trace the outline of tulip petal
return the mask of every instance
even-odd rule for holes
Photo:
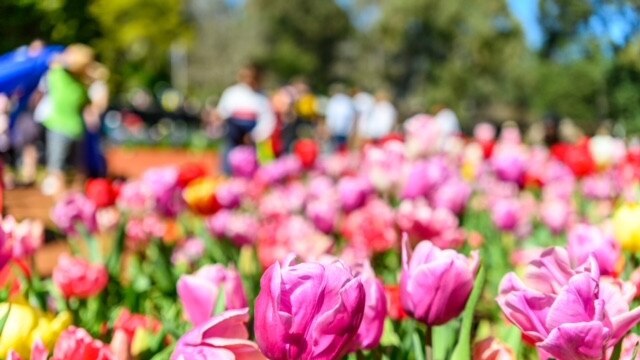
[[[564,287],[551,307],[548,314],[546,322],[547,328],[552,329],[567,323],[571,323],[588,322],[594,320],[602,321],[603,308],[604,304],[602,301],[597,299],[598,293],[598,282],[587,273],[583,273],[576,275],[570,279],[568,284]]]
[[[611,337],[610,344],[615,344],[627,334],[634,326],[640,322],[640,306],[630,311],[611,318],[612,326],[612,333]]]
[[[609,330],[598,321],[592,321],[590,322],[582,323],[564,324],[552,330],[548,337],[542,343],[538,344],[539,348],[556,359],[587,360],[600,360],[604,358],[604,352],[607,340],[609,336]]]
[[[279,312],[277,303],[281,296],[280,293],[282,282],[281,268],[279,263],[276,262],[268,268],[261,278],[261,290],[256,300],[255,309],[255,317],[254,330],[257,344],[265,355],[271,359],[284,359],[288,358],[288,351],[287,347],[283,345],[284,340],[291,325],[291,315]]]
[[[187,316],[190,322],[196,326],[203,324],[213,316],[213,312],[218,296],[219,288],[214,286],[206,279],[193,275],[184,275],[179,280],[177,286],[177,292]]]
[[[527,268],[527,273],[526,277],[532,287],[541,292],[546,293],[558,293],[561,289],[568,281],[574,273],[571,267],[568,252],[563,248],[556,247],[545,250],[541,255],[539,259],[533,259]]]
[[[359,278],[354,278],[344,285],[339,294],[339,300],[335,307],[324,313],[318,317],[310,330],[310,339],[309,343],[313,345],[305,359],[324,360],[338,359],[342,356],[344,351],[348,350],[347,344],[351,343],[361,323],[365,304],[365,295],[364,288]]]
[[[500,285],[500,294],[497,299],[497,301],[503,312],[511,322],[519,328],[526,336],[535,341],[541,341],[548,335],[548,331],[545,325],[545,320],[554,300],[553,296],[541,293],[526,287],[514,273],[509,273],[503,279]]]

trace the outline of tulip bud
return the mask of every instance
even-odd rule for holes
[[[276,360],[298,359],[302,360],[321,359],[338,359],[347,352],[358,332],[363,316],[365,305],[365,290],[360,279],[352,275],[350,270],[339,261],[331,264],[309,263],[292,264],[292,258],[281,265],[277,262],[268,268],[261,280],[261,290],[256,300],[255,317],[255,330],[257,343],[262,351],[269,359]]]
[[[428,241],[421,241],[411,255],[408,238],[403,239],[401,286],[401,298],[405,311],[413,317],[429,326],[442,325],[455,318],[463,311],[472,290],[479,263],[477,252],[473,253],[471,258],[467,258],[453,250],[441,250]]]

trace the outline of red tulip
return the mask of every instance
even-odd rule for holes
[[[107,207],[114,205],[118,194],[118,189],[114,186],[110,180],[102,178],[98,178],[89,180],[86,185],[86,195],[98,208],[102,208]]]
[[[192,181],[199,178],[204,177],[207,173],[206,169],[202,164],[198,163],[188,163],[181,166],[179,170],[178,180],[177,181],[180,188],[184,188]]]
[[[319,153],[319,149],[317,144],[313,140],[309,139],[301,139],[295,144],[294,148],[294,152],[301,162],[305,168],[310,168],[314,165]]]

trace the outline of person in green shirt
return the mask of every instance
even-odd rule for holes
[[[90,80],[91,69],[95,64],[93,51],[90,47],[80,44],[74,44],[67,47],[58,59],[52,64],[47,76],[48,94],[50,101],[50,108],[42,123],[47,131],[46,140],[46,161],[48,174],[42,185],[43,192],[48,195],[54,195],[64,190],[64,169],[67,158],[72,156],[77,170],[81,173],[83,168],[83,157],[82,143],[85,132],[85,126],[83,118],[83,111],[89,100],[87,85]]]

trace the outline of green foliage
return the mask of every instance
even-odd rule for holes
[[[152,84],[158,80],[167,78],[168,71],[169,51],[172,45],[177,42],[183,42],[189,39],[190,30],[184,18],[184,0],[92,0],[88,9],[90,14],[96,19],[104,35],[95,44],[105,63],[112,69],[118,69],[113,80],[116,85],[123,85],[140,86]]]
[[[264,39],[268,45],[268,49],[261,57],[270,70],[274,72],[280,80],[286,81],[295,76],[302,75],[308,77],[313,85],[323,87],[333,80],[331,68],[335,59],[338,43],[350,35],[351,27],[348,14],[333,1],[301,1],[279,0],[253,0],[248,3],[248,11],[257,14]]]

